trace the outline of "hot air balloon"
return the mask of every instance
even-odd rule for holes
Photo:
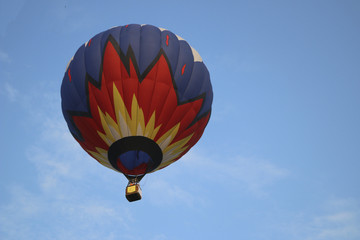
[[[150,25],[142,25],[133,24],[111,28],[96,35],[80,47],[68,64],[63,79],[61,87],[62,111],[71,134],[85,151],[102,165],[125,175],[129,182],[125,194],[129,201],[141,200],[141,190],[139,182],[145,175],[164,168],[181,158],[201,137],[210,117],[213,94],[209,73],[198,52],[183,39],[170,31]]]

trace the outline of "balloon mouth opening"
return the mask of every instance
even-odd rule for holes
[[[130,180],[136,178],[140,176],[142,177],[146,174],[156,169],[160,165],[163,158],[163,154],[161,149],[157,143],[151,139],[143,136],[130,136],[118,140],[113,143],[110,147],[108,151],[108,159],[113,168],[122,173]]]

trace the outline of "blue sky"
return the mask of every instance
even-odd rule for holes
[[[177,240],[181,239],[322,240],[360,240],[360,43],[360,1],[306,1],[121,1],[52,1],[0,0],[0,105],[1,109],[0,140],[0,238],[5,240],[16,239],[72,239]],[[145,177],[142,182],[143,200],[129,204],[124,196],[125,177],[100,165],[83,151],[69,133],[61,112],[60,101],[60,86],[67,63],[79,46],[96,34],[111,27],[130,23],[150,24],[168,29],[186,39],[201,55],[210,72],[214,93],[212,116],[201,140],[187,155],[167,168]]]

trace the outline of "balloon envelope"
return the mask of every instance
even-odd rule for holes
[[[71,133],[85,151],[103,165],[114,170],[122,173],[129,178],[138,177],[165,167],[182,157],[200,138],[209,120],[213,96],[209,73],[200,56],[185,40],[167,30],[148,25],[138,25],[134,24],[112,28],[96,35],[80,47],[68,65],[61,85],[62,111]]]

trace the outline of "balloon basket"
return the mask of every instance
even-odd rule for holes
[[[139,200],[142,198],[142,191],[139,184],[137,183],[130,183],[126,188],[126,197],[129,202],[131,202]]]

